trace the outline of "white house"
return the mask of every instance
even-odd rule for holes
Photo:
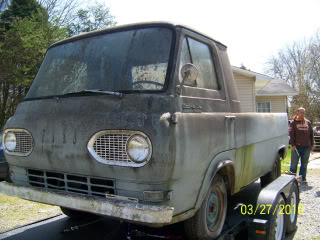
[[[232,67],[235,80],[238,91],[239,97],[241,103],[241,107],[243,112],[287,112],[287,97],[297,95],[298,92],[288,85],[284,80],[276,79],[270,77],[266,75],[247,70],[242,69],[238,67]]]

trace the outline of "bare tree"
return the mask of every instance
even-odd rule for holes
[[[115,18],[110,13],[109,8],[104,5],[105,4],[95,3],[96,4],[90,6],[86,9],[80,9],[77,13],[75,20],[68,26],[68,31],[70,36],[99,29],[115,26],[116,24]]]
[[[268,73],[277,78],[280,78],[285,80],[295,89],[299,91],[304,91],[305,88],[304,83],[308,81],[308,70],[309,66],[308,57],[308,45],[304,42],[294,42],[291,46],[287,46],[279,51],[277,55],[270,58],[267,63],[268,67]]]
[[[309,48],[310,62],[310,68],[311,72],[310,79],[311,80],[310,83],[311,87],[318,96],[319,98],[320,86],[320,32],[317,32],[314,37],[314,38],[311,39]]]
[[[284,79],[290,85],[300,93],[290,99],[290,105],[294,108],[304,106],[308,113],[308,117],[312,120],[320,119],[320,111],[318,110],[320,106],[320,85],[319,81],[320,73],[320,35],[318,32],[312,39],[301,41],[297,41],[292,44],[287,46],[279,51],[275,56],[271,57],[267,63],[267,73],[276,78]]]
[[[49,21],[60,27],[65,26],[66,26],[72,23],[76,17],[76,14],[79,9],[83,3],[83,1],[81,0],[38,0],[39,4],[46,9],[47,9],[49,17]]]

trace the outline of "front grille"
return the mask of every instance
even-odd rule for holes
[[[14,151],[15,153],[19,153],[25,155],[31,152],[33,144],[32,143],[32,137],[28,132],[24,131],[19,131],[15,130],[17,131],[13,131],[16,137],[16,147]]]
[[[126,150],[126,146],[128,139],[132,136],[128,134],[106,134],[97,138],[95,142],[94,143],[93,148],[97,155],[105,160],[111,161],[122,162],[132,162],[128,156]]]
[[[28,169],[27,172],[29,183],[32,186],[45,188],[65,191],[97,196],[104,196],[107,194],[115,194],[115,185],[114,180],[110,179],[90,177],[70,174],[53,172],[38,170]]]

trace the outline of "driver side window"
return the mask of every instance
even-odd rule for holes
[[[198,68],[199,72],[196,82],[198,84],[194,87],[216,90],[220,89],[218,82],[217,77],[215,70],[214,63],[211,51],[208,45],[188,37],[186,37],[183,42],[181,55],[180,62],[180,71],[183,66],[187,63],[192,63]],[[179,74],[180,80],[181,81],[183,80]]]

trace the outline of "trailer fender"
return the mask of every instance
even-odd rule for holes
[[[273,204],[276,200],[278,198],[279,194],[283,194],[286,200],[289,196],[290,192],[292,183],[295,181],[297,181],[295,177],[293,176],[284,175],[279,177],[272,182],[267,186],[263,188],[259,195],[257,202],[257,207],[263,207],[267,204]],[[259,214],[260,218],[268,214],[261,213],[263,214]]]
[[[254,209],[253,219],[249,225],[249,235],[253,239],[257,239],[257,230],[265,234],[261,235],[259,239],[266,239],[270,235],[271,219],[277,212],[281,208],[285,207],[277,202],[277,201],[281,195],[285,200],[285,206],[289,204],[288,199],[291,190],[292,184],[297,184],[297,179],[293,176],[288,176],[284,175],[279,177],[272,182],[264,188],[261,191],[258,197],[256,205]],[[299,191],[297,197],[299,203]]]

